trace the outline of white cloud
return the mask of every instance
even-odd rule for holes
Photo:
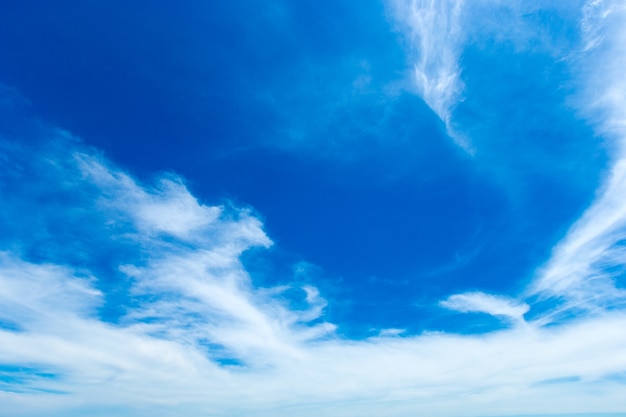
[[[386,328],[388,329],[383,329],[379,331],[378,336],[381,337],[391,337],[398,336],[406,332],[406,329],[392,328]]]
[[[34,265],[17,259],[9,253],[0,251],[0,269],[2,286],[0,286],[0,321],[19,323],[20,327],[28,328],[32,325],[36,325],[42,318],[46,320],[62,320],[66,315],[79,314],[87,316],[92,315],[102,301],[102,293],[92,287],[92,277],[79,277],[70,269],[56,265]]]
[[[462,294],[455,294],[440,302],[443,307],[461,312],[476,312],[490,314],[490,315],[504,317],[516,321],[524,321],[523,315],[530,309],[527,304],[500,296],[492,295],[479,292],[471,292]]]
[[[408,39],[415,62],[413,68],[415,86],[419,95],[445,124],[450,134],[459,146],[471,153],[470,143],[459,132],[455,132],[452,127],[451,112],[455,104],[460,100],[463,89],[459,56],[463,45],[465,33],[462,27],[462,15],[465,1],[461,0],[416,0],[412,1],[394,0],[389,2],[393,15]]]
[[[222,208],[217,206],[209,207],[201,204],[189,193],[180,179],[174,176],[159,178],[156,186],[149,190],[145,190],[137,184],[125,173],[118,171],[112,171],[100,161],[92,156],[78,152],[74,155],[81,174],[104,192],[101,203],[125,213],[132,217],[141,231],[148,233],[168,233],[182,239],[189,239],[191,235],[201,232],[217,220],[222,213]]]
[[[548,321],[561,312],[572,308],[598,312],[608,308],[626,304],[626,291],[616,285],[626,267],[626,158],[626,83],[623,73],[626,63],[626,6],[623,2],[607,1],[589,1],[584,9],[585,14],[581,23],[584,41],[579,55],[572,60],[572,64],[581,68],[579,75],[582,93],[578,99],[581,112],[593,121],[598,131],[612,142],[612,165],[608,172],[605,182],[591,206],[571,228],[564,239],[555,247],[551,259],[540,272],[527,294],[555,298],[565,301],[560,310],[551,310],[544,319]]]
[[[581,26],[584,42],[581,55],[572,64],[580,67],[579,72],[583,91],[579,100],[579,106],[584,114],[594,121],[599,132],[610,137],[617,142],[618,157],[623,158],[626,151],[626,82],[623,76],[623,69],[626,64],[626,31],[623,26],[626,21],[626,6],[622,1],[606,0],[595,0],[587,3],[584,9],[584,16]]]

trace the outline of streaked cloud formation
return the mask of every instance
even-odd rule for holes
[[[529,294],[539,294],[544,297],[553,297],[564,301],[560,313],[575,309],[594,312],[609,307],[623,306],[626,301],[626,293],[619,283],[623,275],[626,262],[626,253],[624,245],[626,233],[626,83],[622,74],[626,59],[625,35],[626,4],[610,1],[592,1],[585,5],[582,23],[582,54],[573,59],[575,64],[581,65],[580,81],[583,86],[579,99],[582,113],[589,115],[596,124],[596,129],[608,139],[613,150],[611,167],[596,200],[574,225],[555,249],[552,257],[529,290]]]
[[[0,216],[2,251],[0,255],[0,402],[3,416],[28,416],[139,415],[377,416],[436,415],[442,416],[589,413],[626,414],[626,331],[623,284],[626,230],[625,82],[619,70],[624,62],[625,7],[618,2],[592,1],[582,10],[580,48],[569,60],[577,72],[579,112],[592,121],[598,133],[612,142],[612,164],[594,202],[576,221],[519,294],[501,294],[478,290],[446,295],[433,309],[439,314],[484,313],[503,320],[495,331],[469,335],[434,328],[415,335],[395,327],[376,329],[369,338],[349,339],[341,334],[341,323],[329,323],[325,311],[335,303],[311,282],[262,287],[246,268],[241,256],[248,251],[269,251],[273,244],[255,210],[227,200],[216,203],[201,201],[180,176],[165,172],[148,179],[134,175],[64,131],[33,122],[36,140],[26,140],[14,132],[1,139]],[[416,43],[415,79],[421,97],[450,128],[454,107],[464,90],[459,60],[467,30],[461,11],[473,5],[459,2],[418,1],[392,4],[403,16],[408,39]],[[3,106],[13,106],[15,100],[2,100]],[[522,281],[526,276],[502,278]],[[303,260],[295,269],[309,267]]]
[[[455,139],[456,143],[467,151],[471,151],[471,146],[459,133],[453,130],[452,123],[452,109],[462,96],[463,90],[459,60],[465,35],[462,24],[462,16],[464,5],[464,0],[421,0],[411,1],[395,0],[390,2],[393,14],[406,34],[411,49],[410,53],[415,55],[415,63],[413,68],[415,85],[418,93],[445,124],[451,136]]]

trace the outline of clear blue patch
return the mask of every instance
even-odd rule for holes
[[[581,381],[581,377],[577,376],[570,376],[566,377],[562,377],[543,380],[539,382],[538,382],[534,385],[547,385],[564,384],[580,382]]]
[[[244,368],[248,365],[243,361],[235,356],[232,352],[222,345],[207,340],[205,341],[199,341],[198,344],[206,350],[206,353],[210,360],[224,367],[231,368]]]
[[[429,321],[429,329],[449,333],[453,333],[469,335],[474,335],[485,334],[499,330],[511,328],[511,322],[503,318],[494,316],[484,313],[461,313],[453,311],[448,311],[437,314],[431,314],[431,318]]]
[[[23,378],[56,379],[60,377],[60,374],[48,371],[42,368],[5,364],[0,364],[0,377],[4,382],[13,381],[17,381]]]
[[[230,358],[219,357],[211,359],[215,362],[225,367],[242,367],[246,366],[244,362],[236,358]]]
[[[13,332],[19,332],[23,330],[21,326],[18,324],[14,322],[6,320],[1,320],[0,318],[0,330],[8,331]]]
[[[548,328],[561,326],[567,323],[585,316],[589,313],[586,310],[566,305],[564,300],[557,298],[550,298],[546,299],[534,297],[525,301],[529,302],[532,307],[530,311],[525,314],[526,321],[544,320],[549,317],[549,322],[544,326]]]
[[[615,382],[621,384],[625,384],[626,386],[626,372],[620,372],[618,373],[613,373],[608,375],[604,377],[604,379],[611,382]]]
[[[59,394],[65,394],[65,392],[40,386],[43,383],[47,383],[61,379],[62,375],[47,368],[30,366],[25,366],[5,364],[0,364],[0,391],[19,393],[36,393]]]

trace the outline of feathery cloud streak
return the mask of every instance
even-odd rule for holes
[[[415,85],[418,93],[443,122],[456,143],[468,152],[472,151],[470,144],[458,132],[454,131],[451,123],[452,109],[460,98],[463,91],[463,84],[461,80],[461,71],[458,61],[464,39],[464,35],[461,18],[464,6],[464,0],[415,0],[410,2],[399,0],[390,2],[394,17],[398,21],[408,40],[410,47],[410,53],[416,55],[413,69]]]
[[[582,22],[583,42],[580,55],[573,59],[573,64],[582,66],[580,77],[584,87],[579,101],[582,113],[586,115],[595,123],[597,130],[612,142],[609,146],[613,149],[612,164],[605,183],[598,193],[597,199],[573,226],[565,238],[555,249],[552,257],[529,290],[529,294],[557,298],[564,301],[561,312],[576,309],[594,311],[622,306],[626,303],[626,292],[620,286],[626,266],[626,157],[626,83],[623,76],[623,69],[626,64],[626,25],[626,7],[622,2],[606,1],[591,1],[584,7],[584,17]]]

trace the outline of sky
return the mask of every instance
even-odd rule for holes
[[[0,0],[0,407],[5,417],[143,416],[287,416],[598,417],[626,417],[626,76],[626,3],[618,0],[284,0],[216,2]]]

